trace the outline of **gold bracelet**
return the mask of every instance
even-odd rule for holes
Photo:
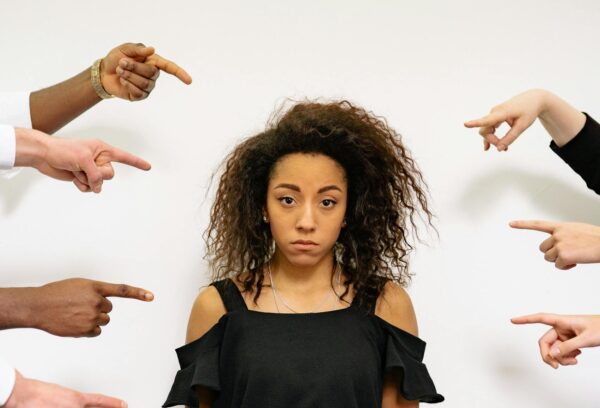
[[[92,86],[98,96],[102,99],[108,99],[114,97],[106,91],[103,86],[101,81],[100,74],[100,66],[102,62],[102,59],[98,59],[93,63],[91,70],[91,80]]]

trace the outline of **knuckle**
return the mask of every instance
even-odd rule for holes
[[[103,299],[104,299],[102,296],[98,295],[98,297],[97,295],[93,301],[93,305],[94,305],[96,309],[100,309],[103,303]]]

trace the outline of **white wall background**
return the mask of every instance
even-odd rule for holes
[[[544,262],[537,248],[544,234],[509,230],[506,222],[520,217],[600,223],[599,199],[546,147],[549,139],[538,123],[506,153],[483,153],[479,135],[462,127],[462,121],[485,114],[492,106],[527,88],[549,88],[592,115],[600,116],[599,40],[600,3],[593,1],[397,1],[307,1],[153,2],[134,0],[101,2],[4,0],[0,34],[1,90],[26,90],[51,85],[79,72],[113,47],[125,41],[143,41],[187,68],[195,80],[190,88],[163,74],[149,100],[133,104],[115,100],[104,102],[59,132],[64,137],[97,137],[141,155],[154,165],[149,174],[122,167],[100,195],[82,195],[70,184],[53,181],[27,170],[12,180],[0,180],[0,266],[2,286],[36,285],[76,276],[135,284],[155,291],[156,299],[152,304],[116,299],[111,322],[99,339],[65,339],[30,330],[4,331],[0,336],[0,352],[26,375],[78,389],[123,397],[133,407],[161,406],[178,366],[173,349],[183,343],[189,310],[199,288],[208,281],[201,234],[206,225],[210,199],[203,201],[211,172],[237,141],[260,130],[272,110],[287,97],[349,98],[383,116],[402,134],[415,155],[430,186],[440,239],[431,234],[428,246],[421,245],[412,260],[416,277],[410,290],[418,314],[422,337],[429,342],[426,360],[447,407],[600,407],[600,394],[595,380],[600,372],[600,350],[585,351],[578,366],[553,370],[541,362],[536,341],[546,328],[511,326],[509,317],[530,312],[593,313],[600,309],[597,292],[600,282],[599,266],[580,266],[565,273]]]

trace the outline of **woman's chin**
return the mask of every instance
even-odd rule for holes
[[[323,254],[318,254],[306,252],[298,252],[294,251],[293,253],[288,253],[284,255],[289,263],[295,267],[302,268],[308,268],[313,267],[319,264],[323,260],[324,256]]]

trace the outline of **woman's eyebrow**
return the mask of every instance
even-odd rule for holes
[[[299,186],[293,184],[285,183],[281,183],[274,187],[274,189],[283,188],[293,190],[298,192],[302,192]],[[332,190],[336,190],[342,192],[342,189],[336,185],[329,185],[323,187],[319,189],[317,193],[319,194]]]
[[[318,192],[319,194],[324,192],[332,190],[336,190],[342,192],[341,188],[336,185],[328,185],[330,186],[326,186],[319,189]]]
[[[283,188],[290,189],[299,192],[301,191],[299,186],[293,184],[285,183],[281,183],[274,187],[274,189]]]

